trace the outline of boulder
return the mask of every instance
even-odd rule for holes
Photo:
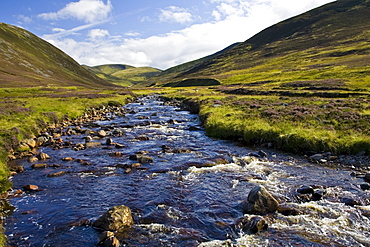
[[[99,218],[93,223],[93,227],[99,228],[108,231],[120,231],[125,230],[129,228],[131,228],[134,223],[131,212],[130,208],[124,205],[119,205],[121,206],[115,206],[110,209],[106,212]]]
[[[279,205],[278,201],[266,190],[266,188],[260,185],[256,185],[250,192],[246,201],[244,201],[243,206],[243,211],[244,213],[255,214],[261,214],[261,215],[274,212],[276,211]]]

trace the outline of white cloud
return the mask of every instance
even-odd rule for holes
[[[126,38],[109,36],[108,30],[94,29],[90,31],[90,37],[104,37],[104,39],[89,40],[78,42],[72,39],[64,37],[71,32],[88,28],[94,25],[86,25],[65,31],[62,35],[52,35],[43,37],[70,55],[80,63],[90,65],[97,65],[111,63],[121,63],[136,66],[149,66],[164,69],[212,54],[236,42],[244,41],[261,30],[282,20],[328,2],[330,0],[302,0],[298,2],[294,0],[210,0],[216,3],[216,8],[209,14],[214,17],[214,21],[200,24],[194,24],[184,29],[140,39],[137,33],[126,33]],[[176,20],[182,20],[178,16]],[[176,8],[171,9],[174,13]]]
[[[162,22],[175,22],[183,24],[185,23],[192,22],[193,20],[192,14],[185,9],[179,7],[173,6],[171,6],[160,10],[161,12],[159,16],[159,20]]]
[[[88,35],[91,39],[95,40],[93,39],[100,39],[110,35],[108,30],[96,29],[91,29],[93,30],[90,30]]]
[[[100,0],[81,0],[78,2],[73,2],[69,3],[62,9],[57,12],[43,13],[38,16],[46,20],[52,20],[69,19],[71,18],[80,20],[86,23],[91,23],[101,21],[107,18],[113,7],[110,0],[108,0],[106,4]]]
[[[23,22],[21,23],[24,23],[28,24],[32,22],[32,19],[29,17],[22,15],[18,15],[17,18]]]

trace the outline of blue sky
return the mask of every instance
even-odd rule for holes
[[[332,1],[331,0],[164,0],[19,0],[3,0],[0,4],[0,21],[21,27],[39,36],[61,49],[80,63],[92,66],[96,65],[117,63],[138,66],[149,66],[164,69],[212,54],[236,42],[243,42],[260,31],[280,21],[299,14]]]

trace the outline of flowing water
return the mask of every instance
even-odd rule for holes
[[[100,232],[89,224],[113,206],[124,204],[131,208],[135,223],[134,227],[121,241],[121,246],[370,246],[369,219],[369,195],[359,187],[364,180],[352,175],[350,170],[340,169],[314,164],[283,154],[267,151],[268,159],[257,158],[247,155],[254,151],[231,142],[211,139],[202,130],[197,116],[164,103],[154,96],[150,96],[125,106],[127,114],[104,121],[97,121],[93,130],[97,131],[104,127],[109,136],[92,141],[101,143],[79,151],[68,148],[55,150],[50,147],[42,147],[39,151],[48,154],[51,158],[43,163],[49,164],[45,169],[33,169],[28,161],[18,161],[25,167],[25,171],[13,177],[14,190],[29,184],[39,185],[39,191],[25,193],[21,196],[9,199],[15,209],[14,213],[6,219],[5,225],[9,246],[96,246]],[[256,234],[245,233],[234,224],[243,216],[241,204],[247,197],[249,192],[257,184],[262,185],[282,203],[301,213],[287,216],[279,212],[264,216],[269,228]],[[304,200],[296,191],[303,185],[311,185],[326,191],[323,199],[316,201]],[[139,162],[132,159],[132,154],[141,153],[154,159],[140,167],[128,169],[131,164]],[[64,136],[63,140],[75,143],[84,143],[85,134]],[[341,202],[342,197],[354,198],[365,206],[348,206]],[[107,138],[112,138],[114,142],[125,146],[119,149],[105,144]],[[46,175],[65,170],[65,174],[54,178]],[[61,161],[66,157],[73,157],[73,161]]]

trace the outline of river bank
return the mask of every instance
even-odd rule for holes
[[[7,226],[12,241],[26,243],[56,241],[62,245],[75,240],[82,246],[94,246],[99,235],[87,222],[95,221],[104,211],[113,206],[124,204],[131,208],[135,222],[134,231],[130,236],[119,240],[139,247],[139,242],[149,243],[161,239],[162,243],[192,246],[215,246],[215,242],[235,244],[250,240],[256,245],[266,243],[307,243],[317,242],[325,246],[326,240],[342,242],[344,234],[357,243],[363,241],[349,231],[351,226],[341,226],[340,235],[332,232],[328,235],[318,231],[326,226],[326,218],[335,219],[344,212],[350,212],[346,217],[351,221],[368,204],[367,192],[360,187],[366,181],[346,165],[339,169],[325,163],[307,162],[307,158],[277,152],[271,149],[250,149],[231,142],[216,140],[206,137],[196,115],[190,115],[168,103],[161,103],[155,98],[127,105],[123,111],[115,108],[116,114],[103,113],[103,118],[81,124],[77,122],[48,131],[41,136],[48,136],[46,145],[22,161],[24,171],[14,176],[14,192],[26,185],[38,185],[37,191],[22,192],[21,196],[11,199],[17,209]],[[264,186],[284,205],[288,204],[297,211],[306,212],[297,216],[274,213],[264,218],[269,228],[256,235],[234,235],[228,231],[243,214],[239,206],[256,183]],[[313,186],[314,190],[324,190],[324,200],[312,201],[311,195],[301,195],[296,193],[303,186]],[[343,202],[343,198],[350,198],[362,204],[349,206],[350,201]],[[301,230],[302,226],[316,233],[309,237]],[[366,227],[366,215],[358,219]],[[355,230],[358,236],[363,234],[362,227]],[[41,153],[48,154],[49,159],[43,159]],[[46,213],[37,208],[49,208]],[[82,219],[88,219],[82,224],[77,224]],[[316,223],[306,225],[308,221]],[[21,227],[18,221],[24,222]],[[320,207],[321,213],[316,215]]]

